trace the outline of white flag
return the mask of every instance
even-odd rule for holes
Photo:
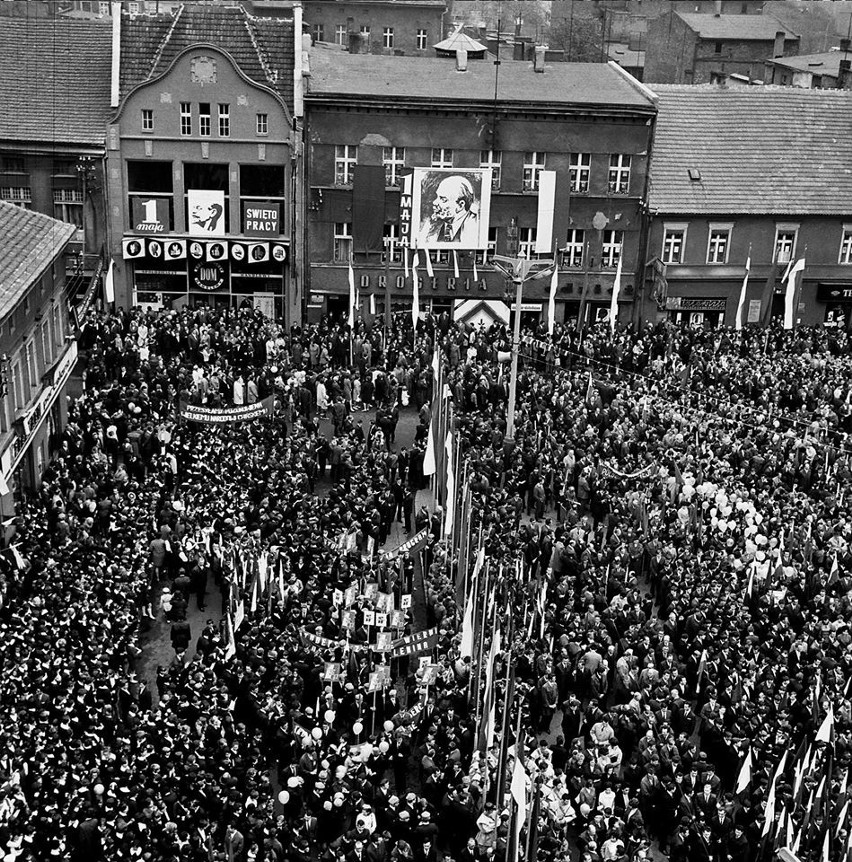
[[[743,313],[749,276],[750,270],[750,255],[745,263],[745,273],[741,289],[735,320],[735,330],[740,331],[743,326]]]
[[[613,286],[610,309],[610,327],[612,332],[615,332],[618,314],[618,298],[621,286],[623,248],[623,243],[619,252],[619,256]]]
[[[751,781],[751,775],[752,757],[751,750],[750,747],[739,773],[736,786],[736,793],[739,794],[748,786]]]
[[[555,298],[558,285],[558,265],[554,257],[553,272],[551,278],[548,307],[548,334],[552,336],[555,324]]]
[[[476,583],[474,583],[468,596],[462,626],[462,636],[460,648],[460,656],[463,658],[472,658],[474,637],[473,624],[474,600]]]
[[[445,443],[446,461],[446,505],[443,532],[445,536],[451,535],[454,521],[455,497],[455,475],[453,461],[453,436],[451,430],[447,435]]]
[[[521,761],[520,752],[516,751],[515,760],[513,769],[510,789],[512,797],[516,803],[517,807],[517,811],[515,825],[515,846],[519,848],[520,842],[520,833],[526,821],[526,810],[527,806],[526,793],[527,775],[523,764]]]
[[[432,476],[436,471],[436,455],[433,428],[433,424],[431,421],[428,430],[426,449],[424,454],[423,471],[424,476]]]
[[[829,702],[827,713],[815,737],[815,741],[829,744],[833,744],[833,738],[832,740],[834,722],[833,709],[831,702]]]
[[[114,275],[114,261],[110,258],[109,266],[104,280],[105,302],[108,304],[115,302]]]
[[[805,258],[800,258],[790,269],[787,275],[786,281],[784,327],[786,329],[793,329],[795,318],[796,278],[797,274],[805,269]]]

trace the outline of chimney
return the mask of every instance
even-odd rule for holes
[[[537,73],[544,73],[545,69],[545,64],[546,46],[535,46],[534,67],[534,71]]]
[[[844,38],[840,40],[840,45],[839,50],[844,53],[850,51],[850,38]]]
[[[722,0],[715,0],[715,10],[714,17],[721,17],[722,11]]]
[[[773,57],[783,57],[784,53],[785,31],[776,31],[774,43]]]
[[[845,59],[840,61],[837,84],[838,89],[852,89],[852,61]]]
[[[456,48],[456,72],[465,72],[467,69],[468,53],[466,49],[462,48]]]

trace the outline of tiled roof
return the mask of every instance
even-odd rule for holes
[[[710,85],[653,85],[658,97],[658,115],[650,172],[650,207],[660,213],[703,214],[849,214],[852,200],[852,91],[808,89],[767,86],[722,88]],[[701,179],[691,181],[688,170],[698,170]]]
[[[11,204],[0,202],[0,320],[4,319],[20,299],[27,288],[69,241],[75,232],[75,227],[40,213],[26,210]]]
[[[333,46],[315,45],[310,54],[309,99],[347,96],[396,98],[429,103],[478,102],[493,102],[495,66],[486,60],[470,60],[466,72],[457,72],[454,59],[427,57],[403,57],[351,54]],[[652,109],[654,104],[619,71],[606,64],[558,63],[547,64],[544,73],[534,73],[532,61],[502,60],[499,68],[498,99],[501,103],[601,106]]]
[[[106,124],[110,111],[111,29],[108,21],[87,21],[56,18],[35,18],[3,17],[0,26],[0,139],[69,144],[103,145]]]
[[[773,41],[777,31],[785,31],[785,39],[799,39],[798,35],[787,28],[778,20],[770,15],[743,15],[725,14],[719,15],[694,13],[674,12],[686,22],[688,26],[699,34],[701,38],[711,40],[738,40]]]
[[[163,73],[181,52],[195,44],[205,43],[217,46],[231,55],[244,74],[257,83],[271,87],[281,95],[291,111],[293,106],[294,17],[254,18],[241,7],[187,4],[171,16],[123,16],[122,23],[121,67],[121,92],[123,97],[130,89],[147,80]]]
[[[787,57],[780,57],[765,61],[774,65],[799,71],[807,71],[818,75],[827,74],[835,76],[839,74],[839,64],[847,55],[839,51],[825,52]]]

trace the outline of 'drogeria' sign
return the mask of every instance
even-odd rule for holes
[[[243,234],[249,236],[278,237],[280,233],[280,205],[276,203],[253,202],[243,201]]]

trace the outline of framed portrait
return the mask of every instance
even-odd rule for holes
[[[193,236],[226,236],[225,223],[225,192],[220,190],[205,190],[191,189],[187,191],[188,215],[188,233]]]
[[[487,248],[491,189],[491,169],[445,169],[415,168],[413,172],[413,193],[412,198],[414,247],[425,249],[441,249],[474,250]]]

